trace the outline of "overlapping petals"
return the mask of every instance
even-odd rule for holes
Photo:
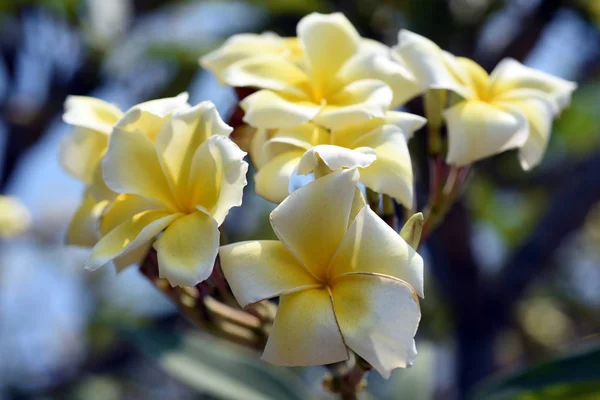
[[[223,82],[235,87],[253,87],[259,90],[244,99],[240,104],[245,112],[244,120],[250,125],[260,129],[292,128],[308,122],[312,122],[327,129],[338,129],[379,117],[383,117],[385,111],[402,103],[415,94],[416,88],[411,75],[404,67],[391,60],[386,47],[373,41],[362,39],[352,24],[340,13],[326,15],[314,13],[302,18],[297,27],[297,38],[295,42],[265,35],[241,36],[230,40],[220,49],[205,57],[202,63],[217,74]],[[247,43],[246,49],[242,50],[242,43]],[[293,42],[293,50],[287,48]]]
[[[347,347],[365,359],[386,378],[394,368],[410,366],[416,355],[413,339],[420,317],[417,293],[422,295],[422,258],[366,205],[356,186],[359,177],[357,169],[344,169],[319,178],[294,192],[274,210],[271,216],[271,224],[280,241],[261,241],[243,242],[221,247],[220,254],[222,267],[235,296],[242,306],[280,295],[280,304],[273,329],[262,358],[278,365],[321,365],[349,359]]]
[[[230,208],[241,204],[243,188],[246,184],[247,163],[242,160],[245,155],[228,137],[232,129],[223,122],[211,102],[203,102],[194,107],[183,108],[173,111],[139,108],[132,112],[138,117],[128,122],[120,121],[111,136],[108,151],[102,162],[105,182],[110,189],[119,194],[103,214],[100,226],[102,237],[94,247],[87,268],[94,269],[114,260],[123,265],[142,249],[146,251],[152,242],[157,251],[160,276],[166,278],[173,285],[193,285],[205,279],[211,274],[219,245],[219,226],[225,218]],[[139,120],[151,121],[156,115],[169,115],[154,141],[145,128],[157,129],[145,123],[134,125]],[[154,242],[155,237],[162,232],[161,236]]]
[[[424,88],[435,89],[448,89],[460,95],[464,100],[450,107],[444,114],[448,129],[449,138],[447,163],[461,166],[510,149],[520,149],[519,157],[523,169],[528,170],[536,166],[541,161],[550,136],[552,121],[570,102],[571,94],[577,86],[573,83],[525,66],[512,59],[506,59],[499,63],[490,75],[474,62],[468,59],[456,57],[442,50],[430,40],[411,32],[400,31],[399,42],[394,51],[396,58],[409,67]]]
[[[304,156],[304,165],[299,165],[306,152],[313,154],[318,153],[322,160],[333,170],[354,166],[362,168],[360,176],[361,183],[378,192],[392,196],[407,207],[413,206],[413,171],[407,141],[414,131],[422,127],[425,121],[422,117],[402,112],[387,112],[384,118],[377,118],[330,133],[314,124],[308,123],[289,129],[282,129],[269,132],[258,130],[262,147],[253,149],[255,155],[259,150],[262,163],[255,177],[257,193],[272,202],[281,202],[289,193],[289,181],[295,173],[302,175],[313,171],[316,160],[312,155]],[[348,156],[356,161],[349,162]]]

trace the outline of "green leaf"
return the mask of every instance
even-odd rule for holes
[[[199,392],[230,400],[305,399],[309,396],[299,380],[290,370],[272,366],[260,360],[257,354],[201,332],[188,333],[179,335],[170,331],[149,328],[147,329],[122,331],[123,335],[145,354],[154,360],[169,374]]]
[[[557,359],[540,363],[527,369],[515,372],[486,384],[477,390],[471,398],[475,400],[498,400],[519,399],[526,400],[549,399],[565,399],[584,400],[600,398],[600,343],[586,348]]]

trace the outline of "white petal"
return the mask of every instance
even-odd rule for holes
[[[401,279],[410,285],[419,296],[423,297],[423,260],[420,255],[368,206],[364,206],[357,215],[346,233],[331,264],[330,275],[334,280],[337,276],[353,272],[374,273],[389,275]]]
[[[94,172],[106,150],[108,146],[108,135],[99,131],[86,128],[75,128],[73,132],[62,140],[60,146],[60,155],[59,157],[61,165],[66,171],[76,178],[88,184],[92,182]]]
[[[264,165],[255,175],[255,189],[257,194],[269,201],[275,203],[281,203],[289,194],[289,182],[291,177],[296,169],[301,156],[305,152],[301,151],[291,151],[278,155]]]
[[[314,171],[319,163],[320,158],[330,170],[335,171],[344,168],[354,168],[356,167],[365,168],[372,164],[376,158],[375,150],[368,148],[350,149],[332,145],[320,145],[312,148],[303,155],[298,165],[297,173],[301,175],[306,175]]]
[[[271,91],[265,90],[260,90],[243,99],[239,104],[245,112],[244,121],[252,126],[260,129],[291,128],[313,119],[317,114],[321,107],[309,102],[296,102],[288,100]]]
[[[348,359],[348,353],[339,330],[333,310],[331,298],[327,290],[323,289],[311,289],[281,296],[276,318],[261,359],[277,365],[290,366],[300,366],[323,365],[346,360]]]
[[[249,241],[236,243],[220,247],[219,253],[222,270],[237,300],[242,307],[263,300],[297,291],[320,286],[319,282],[300,264],[280,241]]]
[[[529,129],[527,121],[521,114],[507,112],[498,107],[479,101],[474,100],[461,102],[443,113],[448,127],[449,145],[446,163],[459,166],[466,165],[476,161],[502,152],[511,149],[521,147],[527,140]]]
[[[110,134],[113,126],[124,113],[119,108],[114,105],[97,98],[82,96],[68,96],[65,102],[65,111],[62,118],[65,123],[75,126],[89,129],[106,134]]]
[[[168,280],[172,286],[193,286],[207,279],[212,273],[219,246],[220,234],[217,223],[210,215],[199,211],[179,218],[170,225],[154,244],[157,253],[159,268],[159,276]]]
[[[411,287],[403,281],[389,276],[369,274],[350,274],[335,282],[332,291],[335,314],[347,346],[368,362],[385,378],[389,378],[392,370],[396,368],[404,368],[412,365],[416,357],[414,338],[421,316],[417,298]]]

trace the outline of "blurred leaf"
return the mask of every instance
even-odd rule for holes
[[[149,328],[136,330],[127,329],[122,333],[145,354],[156,361],[168,374],[200,392],[225,399],[238,400],[295,399],[301,400],[308,397],[299,379],[288,370],[270,365],[258,359],[256,355],[222,340],[198,332],[182,334]]]
[[[561,358],[541,363],[530,368],[506,376],[489,383],[478,389],[471,398],[475,400],[490,400],[519,399],[523,400],[552,399],[566,399],[583,400],[600,398],[600,345],[596,344],[592,347],[588,347],[584,350],[576,352]]]

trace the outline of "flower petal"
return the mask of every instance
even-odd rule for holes
[[[280,204],[271,214],[271,224],[277,236],[296,257],[315,277],[323,279],[327,273],[327,267],[342,239],[346,231],[354,197],[359,172],[354,169],[335,172],[318,179],[298,189]]]
[[[116,128],[110,138],[109,148],[102,162],[104,180],[109,188],[116,192],[134,194],[159,200],[163,202],[168,206],[175,207],[175,202],[167,180],[163,171],[157,154],[154,145],[149,138],[139,131],[127,132]]]
[[[418,295],[423,297],[423,260],[418,253],[373,211],[366,205],[360,211],[346,233],[331,264],[329,274],[332,279],[343,274],[354,272],[383,274],[392,276],[405,281],[412,286]]]
[[[416,80],[414,74],[404,65],[388,58],[387,53],[386,55],[359,52],[346,62],[340,70],[338,74],[339,79],[346,82],[350,82],[367,79],[377,79],[389,85],[393,92],[393,99],[389,108],[395,108],[421,93],[425,89]]]
[[[282,56],[270,54],[262,54],[238,62],[232,65],[224,72],[223,77],[224,81],[229,85],[235,87],[252,87],[277,91],[281,91],[302,96],[310,89],[308,76],[291,61]]]
[[[448,127],[449,147],[446,162],[450,164],[460,166],[465,165],[510,149],[521,147],[527,140],[529,130],[527,121],[520,113],[510,113],[487,103],[473,100],[461,102],[445,111],[444,116]]]
[[[358,51],[361,41],[360,36],[349,20],[341,13],[326,14],[312,13],[303,18],[297,25],[297,35],[304,48],[307,63],[310,68],[312,80],[323,92],[327,92],[327,86],[331,84],[336,73],[347,60]]]
[[[290,151],[277,156],[264,165],[254,176],[255,182],[255,190],[257,194],[269,201],[275,203],[279,203],[289,196],[289,182],[292,175],[296,169],[302,155],[305,151]]]
[[[270,134],[269,130],[265,129],[255,129],[255,132],[251,139],[249,152],[252,163],[256,170],[260,169],[267,161],[268,163],[268,158],[264,148],[265,143],[270,139]]]
[[[180,214],[174,214],[165,210],[152,210],[142,212],[123,222],[100,239],[100,241],[93,248],[91,256],[86,265],[86,269],[94,270],[100,267],[125,253],[137,248],[149,242],[164,229],[175,220],[179,218]]]
[[[360,171],[360,182],[377,192],[389,195],[409,209],[413,204],[413,173],[411,159],[404,132],[394,125],[385,125],[361,137],[362,138],[354,142],[355,146],[369,147],[375,150],[376,159],[370,166]]]
[[[71,175],[87,184],[91,183],[95,169],[100,161],[106,150],[108,145],[108,135],[98,131],[85,128],[75,128],[73,132],[62,140],[60,146],[60,162],[62,167]]]
[[[188,101],[188,94],[184,92],[175,97],[159,99],[146,102],[137,105],[129,109],[117,123],[115,127],[128,132],[140,131],[153,141],[159,133],[171,114],[179,109],[189,107]]]
[[[393,49],[393,55],[399,62],[407,67],[409,71],[413,73],[415,80],[423,91],[430,88],[437,89],[447,89],[452,90],[461,95],[466,97],[465,89],[462,83],[458,80],[456,75],[448,65],[447,56],[434,42],[422,36],[407,30],[401,30],[398,35],[398,43]]]
[[[494,95],[498,95],[510,90],[527,88],[539,90],[550,95],[550,96],[558,105],[561,110],[570,104],[572,92],[576,89],[577,84],[526,66],[513,59],[508,58],[501,61],[496,67],[491,75],[492,83],[492,87],[491,91]]]
[[[384,275],[366,274],[349,274],[333,284],[332,293],[335,314],[347,346],[374,367],[387,380],[394,368],[404,368],[412,364],[417,354],[413,337],[416,332],[421,316],[417,298],[411,287],[401,280]]]
[[[317,115],[321,107],[313,103],[306,101],[291,101],[273,92],[266,90],[261,90],[248,96],[241,101],[240,105],[245,112],[244,121],[252,126],[260,129],[291,128],[311,120]]]
[[[135,215],[145,211],[156,210],[163,208],[160,202],[145,198],[141,196],[129,194],[120,194],[112,200],[104,210],[100,220],[99,231],[102,237],[125,221],[134,217]]]
[[[312,277],[281,242],[272,240],[254,241],[240,242],[220,247],[219,253],[222,270],[237,300],[242,307],[263,300],[297,291],[322,286],[314,277]]]
[[[340,91],[329,98],[327,104],[316,117],[313,118],[314,123],[330,129],[342,129],[346,127],[364,122],[370,119],[384,116],[386,111],[389,107],[393,97],[393,93],[390,87],[382,81],[371,79],[367,79],[359,81],[353,82],[346,86]]]
[[[78,127],[90,129],[99,133],[110,134],[112,128],[117,121],[122,117],[123,113],[119,108],[114,105],[97,98],[82,96],[68,96],[65,102],[65,111],[62,118],[65,123]]]
[[[124,253],[120,256],[115,258],[112,262],[118,274],[128,267],[134,265],[140,265],[148,254],[152,247],[152,243],[146,243],[128,251]]]
[[[323,365],[346,360],[348,359],[348,352],[337,324],[333,309],[330,295],[326,289],[311,289],[281,296],[277,314],[263,354],[262,359],[273,364],[285,366],[302,366]]]
[[[159,268],[159,276],[168,280],[172,286],[193,286],[205,280],[211,275],[218,252],[220,236],[217,222],[209,214],[199,211],[182,217],[171,223],[165,231],[154,244],[157,253]]]
[[[81,203],[71,219],[68,229],[66,243],[70,245],[88,247],[92,247],[98,242],[100,235],[98,228],[100,216],[107,205],[108,201],[102,201],[98,202],[91,194],[86,193]]]
[[[418,115],[405,112],[393,111],[388,111],[385,115],[385,123],[394,125],[401,129],[407,139],[412,139],[414,132],[422,128],[427,123],[426,119]]]
[[[331,136],[328,131],[312,123],[306,123],[293,128],[279,129],[275,131],[271,138],[265,145],[265,151],[269,159],[273,158],[278,155],[293,150],[308,150],[314,146],[322,144],[329,144]]]
[[[285,55],[287,48],[284,40],[278,36],[271,33],[255,34],[244,33],[231,36],[221,47],[207,54],[201,58],[200,63],[202,67],[214,73],[223,84],[223,74],[228,67],[241,60],[251,57],[264,54],[276,54]]]
[[[350,149],[338,146],[330,145],[318,145],[307,151],[301,158],[297,168],[298,175],[307,175],[314,171],[319,163],[320,158],[331,171],[335,171],[344,168],[354,168],[356,167],[365,168],[372,164],[376,159],[376,155],[374,149],[368,148]]]
[[[206,101],[188,109],[175,112],[156,139],[156,148],[163,170],[175,192],[176,196],[181,199],[187,197],[188,192],[192,161],[198,148],[213,135],[229,136],[233,129],[222,120],[213,103]]]
[[[243,190],[247,183],[246,175],[249,165],[243,160],[246,154],[232,141],[228,138],[223,136],[213,136],[197,151],[192,163],[189,182],[191,186],[193,204],[205,207],[220,226],[231,208],[242,205]],[[213,193],[204,194],[210,190],[214,190],[214,204],[207,203],[208,199],[212,199]],[[210,156],[205,153],[204,145],[208,150]]]

